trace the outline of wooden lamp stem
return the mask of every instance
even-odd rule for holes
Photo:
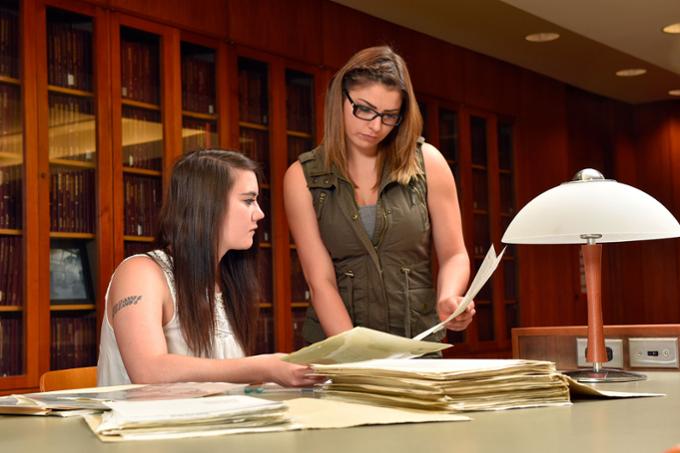
[[[587,352],[586,357],[588,361],[593,363],[593,371],[598,372],[603,364],[608,361],[605,345],[602,311],[601,296],[601,267],[602,245],[594,243],[583,244],[581,248],[584,261],[587,292],[588,320],[588,333]]]

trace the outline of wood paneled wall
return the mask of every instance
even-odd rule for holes
[[[360,48],[386,43],[395,47],[406,59],[417,91],[450,103],[485,110],[514,118],[516,135],[516,173],[517,205],[521,206],[543,191],[571,178],[577,170],[589,166],[599,169],[607,176],[638,187],[660,200],[676,217],[680,216],[680,173],[680,102],[632,106],[593,95],[540,75],[376,18],[326,0],[203,0],[196,2],[176,0],[90,0],[94,3],[248,47],[326,69],[328,76]],[[606,323],[680,323],[680,245],[676,239],[626,244],[608,244],[604,250],[604,315]],[[581,324],[586,322],[585,300],[580,290],[577,247],[572,246],[519,246],[521,318],[522,326]]]

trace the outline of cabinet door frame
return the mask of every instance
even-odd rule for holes
[[[96,52],[98,48],[108,49],[108,12],[102,8],[77,1],[61,0],[37,0],[35,18],[35,40],[37,110],[37,153],[39,177],[37,186],[38,192],[39,246],[31,249],[39,258],[39,335],[40,343],[38,357],[40,375],[50,369],[51,339],[50,270],[50,178],[48,131],[48,80],[47,41],[47,8],[53,8],[91,18],[93,27],[92,41],[94,106],[96,122],[95,137],[97,149],[95,200],[95,242],[97,262],[91,265],[96,271],[95,289],[93,287],[96,317],[95,330],[98,338],[104,299],[108,278],[112,270],[111,213],[110,134],[108,119],[110,102],[108,59],[105,52]],[[38,386],[37,378],[31,385]]]

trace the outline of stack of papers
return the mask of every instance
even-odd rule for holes
[[[570,405],[569,386],[566,377],[556,371],[553,362],[529,360],[438,359],[396,360],[387,359],[335,365],[313,365],[317,373],[331,378],[332,382],[324,385],[323,396],[373,404],[449,412],[464,411],[497,410],[516,408]]]
[[[137,401],[179,399],[238,393],[243,394],[247,387],[243,384],[201,382],[199,383],[186,382],[188,383],[173,383],[138,385],[127,385],[110,387],[11,395],[6,397],[0,397],[0,414],[27,415],[50,415],[67,416],[80,415],[87,412],[109,410],[105,403],[111,401]]]
[[[123,440],[146,440],[211,436],[247,432],[266,432],[292,429],[287,414],[287,407],[284,403],[242,395],[227,395],[199,398],[146,401],[121,401],[105,403],[111,410],[100,415],[85,415],[87,423],[96,434],[109,437],[117,437]]]

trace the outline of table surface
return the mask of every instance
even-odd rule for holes
[[[174,452],[189,451],[196,453],[222,451],[286,453],[291,452],[369,452],[373,453],[418,452],[573,452],[663,452],[680,442],[680,372],[650,372],[646,381],[623,383],[601,384],[597,387],[610,390],[666,393],[664,397],[576,401],[571,407],[539,408],[483,413],[471,413],[472,421],[359,427],[344,429],[311,430],[276,433],[235,435],[197,439],[110,443],[100,442],[80,418],[68,418],[29,416],[0,416],[0,451],[4,453],[25,452],[94,452],[115,451]]]

